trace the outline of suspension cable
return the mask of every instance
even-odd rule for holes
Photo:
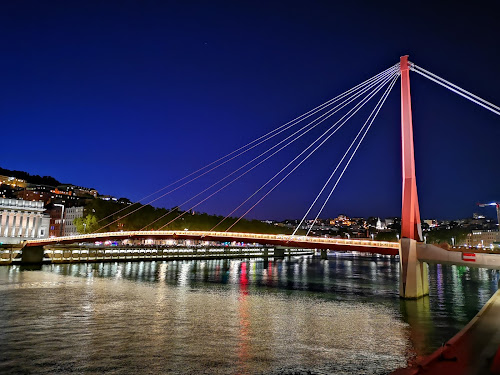
[[[338,130],[375,95],[394,77],[391,77],[388,81],[384,82],[384,84],[377,88],[360,107],[355,110],[335,131],[330,134],[305,157],[277,183],[262,197],[251,207],[233,223],[230,227],[226,229],[226,233],[228,231],[235,225],[264,199],[274,190],[303,163],[317,150]],[[324,135],[328,132],[331,128],[326,132],[312,144],[304,150],[286,166],[261,187],[260,189],[247,199],[247,201],[265,186],[290,165],[299,157],[315,144]],[[331,127],[336,125],[338,122]],[[396,75],[399,73],[395,73]]]
[[[265,159],[247,171],[247,173],[289,145],[294,142],[326,120],[352,102],[364,93],[384,80],[388,80],[392,76],[385,76],[374,83],[373,83],[352,97],[345,100],[309,123],[281,141],[277,144],[263,152],[259,155],[235,170],[227,175],[197,194],[181,204],[179,207],[189,202],[220,183],[242,169],[265,155],[289,139],[302,131],[304,132],[299,135]],[[145,226],[140,230],[143,230],[149,226],[157,222],[175,210],[174,208]],[[310,128],[304,131],[303,130],[312,125]],[[184,186],[182,185],[172,191]]]
[[[315,198],[310,206],[297,226],[291,236],[295,235],[298,230],[301,226],[323,192],[326,188],[329,183],[344,160],[347,156],[361,134],[367,125],[370,118],[376,110],[381,101],[384,100],[384,96],[386,95],[387,91],[393,88],[389,85],[387,89],[378,102],[368,117],[368,118],[355,137],[348,148],[327,180],[320,191]]]
[[[330,192],[319,211],[308,230],[305,236],[309,235],[309,234],[318,218],[335,190],[348,167],[350,163],[371,127],[380,110],[385,102],[390,92],[394,86],[399,76],[399,73],[393,80],[379,102],[374,109],[363,126],[363,128],[368,124],[362,136],[356,146],[333,187]],[[337,169],[336,167],[334,174]]]
[[[461,96],[485,108],[498,115],[500,115],[500,107],[497,106],[479,97],[456,85],[426,70],[418,66],[413,63],[410,63],[410,69],[415,72],[419,74]]]
[[[351,117],[374,95],[384,86],[390,81],[391,77],[385,81],[378,87],[374,91],[370,96],[370,94],[366,97],[345,115],[335,124],[331,127],[322,135],[307,148],[310,148],[316,142],[333,128],[337,124],[351,112],[355,109],[357,110],[346,119],[342,124],[342,125]],[[210,198],[243,176],[249,172],[264,161],[261,162],[237,177],[228,183],[199,202],[195,205],[160,228],[162,229],[181,217],[183,216],[189,211],[196,207]],[[313,152],[323,144],[330,137],[336,132],[334,132],[327,137]],[[238,219],[228,230],[238,222],[244,215]],[[272,156],[271,154],[268,158]],[[298,167],[297,166],[294,170]]]
[[[391,74],[397,71],[397,66],[393,66],[369,80],[368,81],[372,81],[368,84],[352,97],[347,99],[309,123],[276,145],[265,151],[264,154],[270,151],[288,139],[312,124],[320,118],[325,116],[340,106],[338,110],[332,113],[333,114],[337,112],[351,102],[378,83],[382,80],[387,78]],[[145,204],[131,211],[110,223],[103,226],[94,231],[93,233],[97,232],[106,227],[113,224],[126,217],[142,209],[146,206],[185,186],[190,183],[205,175],[224,164],[234,159],[244,153],[264,142],[269,139],[261,141],[257,144],[225,161],[205,172],[193,178],[171,190],[159,196]],[[347,95],[344,93],[331,100],[330,102],[334,103]],[[295,125],[295,123],[282,130],[278,133],[272,136],[271,138],[280,133]],[[106,217],[107,218],[123,210],[132,207],[128,206]],[[304,118],[304,119],[326,108],[328,106],[322,106],[324,107]],[[313,126],[313,128],[324,121],[324,119]],[[325,119],[331,116],[330,114]],[[297,123],[302,121],[303,119],[297,122]],[[174,183],[169,185],[170,186],[176,183]],[[252,161],[256,159],[255,157]]]
[[[150,194],[145,196],[130,206],[125,207],[97,221],[100,222],[134,205],[138,204],[142,201],[200,172],[219,162],[222,162],[204,174],[208,173],[236,158],[285,131],[313,115],[338,101],[348,95],[377,80],[397,68],[398,64],[396,64],[368,79],[337,96],[318,106],[288,122],[256,139],[216,160],[181,178],[165,186]],[[223,162],[221,161],[238,152],[238,154]],[[191,183],[197,178],[190,180]],[[245,150],[248,146],[249,148]]]
[[[302,131],[312,124],[315,124],[308,129],[307,129],[294,140],[292,142],[301,137],[350,103],[383,80],[387,80],[389,76],[384,75],[384,76],[373,83],[371,83],[365,88],[351,98],[349,97],[336,106],[304,126],[272,147],[268,149],[241,167],[234,171],[211,186],[212,187],[230,176],[277,147],[281,144]],[[184,183],[148,202],[147,204],[150,204],[177,190],[211,171],[210,170]],[[103,226],[95,231],[95,233],[106,227],[115,223],[147,206],[143,205],[117,219],[110,223]],[[171,213],[175,210],[173,209],[143,228],[145,228],[150,225]],[[290,144],[290,142],[271,155],[272,156]],[[259,163],[257,166],[269,158],[269,157]],[[324,117],[321,121],[317,120]],[[394,70],[390,72],[393,74]]]

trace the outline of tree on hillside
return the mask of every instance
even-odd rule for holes
[[[98,220],[96,216],[91,214],[89,214],[84,217],[74,219],[74,224],[78,232],[79,233],[83,234],[87,233],[91,233],[99,228]]]

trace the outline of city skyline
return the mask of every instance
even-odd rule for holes
[[[497,104],[500,100],[496,89],[500,78],[492,63],[500,52],[494,48],[494,34],[482,32],[494,24],[494,13],[435,5],[433,15],[421,9],[368,6],[362,14],[354,6],[342,5],[338,16],[331,5],[320,4],[314,7],[291,1],[286,9],[272,4],[264,11],[245,2],[216,9],[198,2],[191,7],[170,4],[151,9],[144,7],[121,9],[116,1],[90,9],[83,7],[3,4],[2,26],[11,38],[5,42],[6,57],[0,64],[5,73],[1,119],[5,140],[21,136],[23,153],[16,142],[5,142],[1,167],[47,175],[135,201],[186,174],[264,134],[397,62],[400,55],[409,54],[412,61]],[[471,216],[478,202],[499,200],[500,177],[496,171],[495,140],[499,131],[497,117],[415,75],[411,75],[415,138],[417,179],[422,218],[454,218]],[[399,216],[401,208],[399,121],[399,93],[395,88],[326,209],[326,217],[343,212],[366,217],[376,212],[382,217]],[[330,172],[337,153],[335,142],[324,150],[248,216],[263,219],[301,217]],[[212,214],[227,214],[267,178],[266,172],[257,171],[253,178],[198,209]],[[170,208],[197,192],[193,189],[157,203]],[[262,169],[275,171],[285,161],[285,157]],[[446,29],[455,31],[448,34],[436,33]]]
[[[455,221],[478,216],[479,218],[494,219],[496,218],[493,202],[485,205],[475,205],[476,210],[469,215],[470,216],[444,219],[439,217],[437,218],[429,218],[423,217],[422,221],[430,220],[451,221]],[[116,197],[110,192],[103,192],[106,194],[98,194],[98,191],[90,187],[83,187],[67,182],[49,186],[57,189],[51,192],[54,194],[61,194],[61,191],[57,191],[58,187],[63,187],[67,189],[68,187],[80,189],[86,193],[91,192],[94,197],[106,200],[113,200],[119,202],[123,202],[129,198],[125,197]],[[320,216],[317,220],[328,220],[343,216],[354,219],[375,218],[385,219],[396,218],[400,218],[400,215],[384,216],[374,214],[370,214],[362,216],[358,216],[350,215],[349,212],[339,212],[330,216]],[[15,176],[0,175],[0,186],[9,186],[9,181],[1,181],[6,177],[10,177],[14,179],[12,183],[19,186],[20,182],[24,186],[28,185],[37,186],[46,186],[38,183],[26,184],[26,180],[13,177]],[[25,172],[38,179],[48,179],[53,180],[55,176],[40,176],[24,171],[14,171],[17,172]],[[260,219],[264,221],[268,220],[278,222],[289,220],[300,220],[300,217],[279,219],[281,220],[266,218]],[[19,195],[18,193],[17,197],[26,200],[31,200],[29,196]],[[73,203],[69,202],[70,207],[75,204],[79,206],[83,203]],[[40,198],[38,197],[32,200],[40,200]],[[307,219],[308,223],[314,219]],[[2,194],[3,190],[0,190],[0,195]],[[2,173],[8,173],[6,170]],[[139,203],[137,202],[128,202],[131,203]],[[211,214],[210,212],[206,212],[207,214]]]

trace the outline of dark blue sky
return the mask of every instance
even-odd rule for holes
[[[0,167],[53,176],[62,181],[97,188],[101,193],[138,199],[288,121],[398,62],[401,55],[406,54],[417,64],[498,105],[500,101],[500,54],[498,12],[493,3],[425,2],[354,2],[283,1],[259,2],[233,1],[3,1],[0,5],[0,70]],[[462,218],[478,211],[494,216],[488,209],[476,209],[476,202],[500,200],[499,146],[500,118],[414,73],[411,77],[417,177],[422,218]],[[343,213],[354,216],[399,216],[401,193],[399,88],[397,84],[325,210],[323,218]],[[343,153],[345,142],[338,136],[253,211],[251,217],[264,218],[301,217]],[[197,209],[218,214],[228,213],[302,148],[297,146]],[[209,184],[208,178],[199,184],[157,203],[172,207]],[[358,129],[364,119],[362,115],[351,126]]]

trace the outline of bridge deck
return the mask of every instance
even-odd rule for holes
[[[239,242],[256,243],[268,245],[314,249],[328,249],[340,251],[354,251],[374,253],[386,255],[398,255],[399,243],[390,242],[352,239],[322,238],[317,237],[265,234],[230,232],[192,231],[124,231],[122,232],[113,232],[89,234],[51,238],[26,241],[25,246],[29,247],[49,245],[113,240],[138,239],[150,239],[155,240],[168,239],[231,242],[235,241]]]

